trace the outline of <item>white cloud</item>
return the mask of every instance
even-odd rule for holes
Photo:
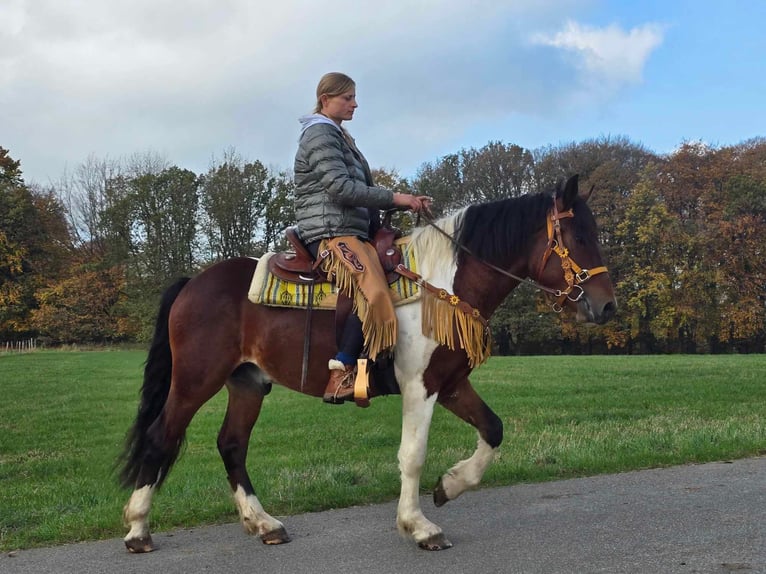
[[[336,0],[330,5],[312,0],[284,0],[270,3],[247,0],[200,0],[185,2],[165,0],[6,0],[0,8],[0,19],[13,24],[0,26],[0,109],[13,111],[0,121],[0,144],[19,160],[27,177],[43,182],[84,161],[90,155],[117,157],[150,149],[167,154],[170,162],[199,172],[205,170],[211,157],[232,145],[244,156],[283,168],[291,168],[298,130],[297,117],[313,108],[313,92],[320,75],[329,70],[345,71],[357,80],[360,109],[350,128],[374,165],[384,165],[411,174],[415,167],[455,148],[464,132],[477,122],[489,123],[512,114],[550,114],[566,105],[566,92],[558,87],[578,73],[550,45],[577,51],[590,75],[634,78],[659,40],[651,26],[625,33],[617,29],[595,30],[572,24],[561,33],[529,44],[529,30],[553,29],[590,0],[459,1],[392,0],[369,7],[355,0]],[[615,61],[614,51],[630,52]]]
[[[533,43],[560,48],[577,56],[579,65],[587,75],[587,81],[594,84],[600,84],[604,82],[613,89],[641,82],[644,68],[650,55],[663,42],[663,28],[659,25],[650,23],[626,31],[614,24],[604,28],[591,27],[569,20],[562,30],[553,35],[537,34],[532,37]]]

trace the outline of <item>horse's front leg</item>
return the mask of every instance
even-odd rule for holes
[[[420,479],[425,459],[429,429],[437,396],[436,394],[426,397],[425,389],[421,382],[402,387],[402,407],[403,415],[401,443],[398,455],[401,478],[401,490],[397,513],[397,527],[402,534],[413,538],[421,548],[432,550],[446,549],[453,546],[444,536],[440,527],[426,519],[420,507],[419,496]]]
[[[439,403],[462,419],[477,428],[479,436],[477,447],[472,456],[455,464],[448,472],[441,477],[434,491],[434,502],[438,507],[456,498],[465,491],[478,485],[486,469],[493,459],[495,451],[503,439],[503,423],[475,392],[468,379],[464,378],[457,383],[451,392],[440,395],[438,399]]]

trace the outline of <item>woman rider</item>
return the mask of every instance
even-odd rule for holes
[[[322,264],[329,277],[334,277],[339,290],[352,298],[354,311],[349,316],[343,329],[337,355],[327,364],[331,374],[323,398],[325,402],[337,404],[353,398],[354,366],[364,349],[373,361],[377,355],[395,345],[397,330],[396,317],[384,274],[374,248],[370,242],[376,229],[380,226],[380,210],[398,207],[418,212],[429,207],[429,197],[396,192],[374,185],[369,165],[342,123],[352,120],[357,105],[354,81],[345,74],[334,72],[323,75],[317,87],[314,113],[300,118],[302,129],[294,164],[295,194],[295,210],[299,235],[314,257],[323,252],[329,254]]]

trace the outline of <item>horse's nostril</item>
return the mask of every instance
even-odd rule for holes
[[[602,320],[605,322],[611,319],[616,314],[617,306],[615,302],[611,301],[604,305],[602,312]]]

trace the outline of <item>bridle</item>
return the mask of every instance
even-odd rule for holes
[[[536,276],[536,280],[518,276],[493,264],[476,257],[468,248],[461,244],[453,237],[436,225],[434,218],[428,214],[424,214],[424,218],[427,223],[451,241],[455,246],[473,257],[482,264],[497,272],[521,283],[525,283],[553,297],[554,301],[550,305],[554,312],[559,313],[563,311],[563,304],[567,299],[573,302],[577,302],[583,297],[584,289],[580,286],[594,276],[608,271],[607,266],[601,266],[590,269],[584,269],[575,262],[569,255],[569,251],[563,243],[560,220],[575,216],[572,209],[562,212],[558,211],[555,195],[553,201],[553,206],[548,212],[546,221],[548,241],[546,249],[541,259]],[[550,288],[540,283],[540,278],[552,253],[556,253],[560,259],[567,287],[563,290]],[[575,289],[579,290],[576,294],[572,293]]]
[[[601,266],[590,269],[584,269],[575,262],[569,255],[569,251],[564,244],[560,224],[561,219],[574,217],[573,209],[562,212],[558,211],[555,196],[553,206],[547,216],[547,233],[548,241],[546,249],[542,257],[538,268],[536,284],[543,288],[539,282],[546,265],[552,253],[556,253],[560,259],[567,287],[563,290],[550,290],[544,287],[544,290],[555,297],[555,301],[549,305],[555,312],[560,313],[563,309],[563,304],[567,298],[574,303],[582,298],[585,290],[580,286],[594,276],[608,271],[607,266]],[[576,294],[572,293],[575,289],[579,290]]]

